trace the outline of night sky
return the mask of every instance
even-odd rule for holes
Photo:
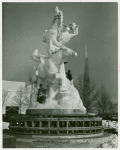
[[[2,64],[3,70],[3,80],[25,82],[35,63],[31,60],[29,58],[35,49],[38,49],[42,54],[46,54],[45,45],[42,41],[42,37],[44,32],[50,25],[54,16],[54,9],[56,5],[63,11],[64,19],[64,23],[67,24],[74,22],[82,27],[79,31],[79,34],[71,39],[72,40],[66,46],[72,49],[78,53],[78,57],[74,57],[68,58],[68,62],[65,66],[67,71],[68,69],[71,70],[73,77],[75,83],[79,75],[84,73],[85,51],[85,44],[87,44],[88,52],[89,67],[91,79],[95,82],[98,88],[102,85],[105,87],[110,94],[112,100],[117,102],[118,96],[118,33],[118,3],[81,3],[72,3],[68,2],[64,3],[38,3],[3,3],[3,17],[2,15],[3,23],[3,57],[2,55],[3,60]]]

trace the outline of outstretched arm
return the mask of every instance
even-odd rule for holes
[[[61,12],[57,6],[55,9],[56,15],[55,15],[51,25],[50,28],[53,29],[57,29],[61,31],[62,27],[63,19],[63,15],[62,10]]]
[[[57,24],[58,28],[58,30],[60,33],[63,27],[63,15],[62,11],[60,11],[58,17],[58,26]]]
[[[48,28],[51,29],[57,29],[58,20],[58,16],[55,16],[50,27]]]
[[[73,33],[69,35],[72,37],[78,35],[78,30],[79,26],[77,26]]]

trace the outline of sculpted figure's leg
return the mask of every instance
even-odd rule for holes
[[[39,90],[39,86],[41,82],[41,80],[42,79],[38,78],[37,87]]]
[[[53,43],[52,45],[52,40],[48,40],[50,41],[47,41],[46,45],[46,49],[50,56],[51,54],[52,56],[52,52],[54,51]]]
[[[59,48],[65,48],[65,46],[61,43],[56,40],[57,39],[52,39],[52,41],[53,45],[54,45]]]
[[[37,83],[34,83],[34,94],[33,92],[34,97],[34,101],[37,102],[37,94],[38,92]]]
[[[32,89],[32,93],[34,93],[34,85],[32,83],[31,87]]]
[[[65,71],[64,64],[61,64],[60,68],[61,80],[62,84],[60,88],[60,91],[66,91],[67,89],[66,80],[66,76]]]
[[[55,39],[50,39],[52,40],[47,41],[46,45],[46,49],[49,54],[50,55],[51,55],[55,52],[59,50],[61,48],[65,48],[65,46],[64,46],[59,42]]]

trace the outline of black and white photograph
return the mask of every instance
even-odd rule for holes
[[[32,0],[30,1],[2,2],[2,13],[0,17],[1,19],[2,30],[1,51],[0,57],[1,61],[0,64],[2,76],[1,102],[2,122],[2,136],[2,148],[118,148],[118,75],[120,72],[120,65],[118,62],[118,1],[96,1],[92,2],[84,0],[74,2],[70,1],[54,1],[44,2]]]

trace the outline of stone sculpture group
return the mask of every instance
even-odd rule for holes
[[[33,69],[32,79],[30,83],[29,80],[26,84],[26,86],[30,85],[34,86],[33,90],[31,103],[29,107],[29,109],[79,109],[81,113],[86,113],[86,110],[80,98],[79,94],[77,90],[74,86],[66,77],[66,75],[64,65],[65,60],[66,61],[67,57],[73,56],[77,56],[77,53],[64,45],[72,38],[72,37],[77,35],[78,33],[79,26],[74,23],[70,23],[69,25],[65,25],[63,22],[63,15],[62,10],[61,12],[57,6],[55,9],[55,15],[51,25],[47,31],[46,29],[43,35],[43,41],[46,45],[46,51],[48,52],[48,56],[40,54],[39,50],[35,50],[33,54],[30,56],[31,60],[35,61],[37,64],[37,68],[36,65]],[[47,88],[47,95],[46,100],[44,104],[40,104],[37,100],[37,96],[38,88],[41,83],[43,87]],[[65,28],[65,32],[62,32],[63,28]]]

